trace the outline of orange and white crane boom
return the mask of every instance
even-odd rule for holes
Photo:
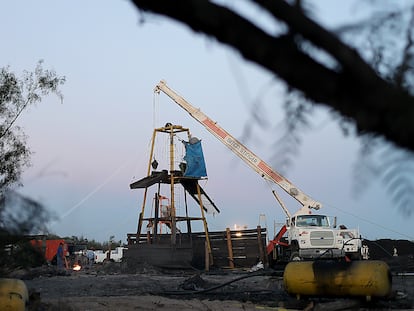
[[[312,208],[318,210],[322,205],[318,202],[314,200],[292,184],[290,181],[274,170],[267,164],[235,138],[222,128],[216,122],[211,119],[200,110],[194,107],[180,95],[167,86],[166,82],[162,80],[158,84],[153,91],[157,93],[162,91],[200,123],[212,134],[232,151],[261,176],[267,180],[275,183],[291,196],[299,202],[304,207],[300,210]],[[287,214],[290,219],[290,212],[281,204],[286,214]],[[273,191],[273,193],[280,204],[279,199]]]

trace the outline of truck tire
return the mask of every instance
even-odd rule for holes
[[[294,239],[291,243],[290,250],[290,256],[289,261],[301,261],[302,259],[299,255],[299,246],[297,241],[295,240]]]

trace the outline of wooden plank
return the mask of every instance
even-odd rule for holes
[[[155,266],[166,267],[189,267],[191,263],[193,255],[191,247],[176,247],[174,248],[163,245],[145,244],[136,244],[128,247],[128,250],[125,251],[125,258],[128,266],[131,267],[138,264],[147,263]]]
[[[227,246],[229,262],[229,267],[232,269],[234,269],[233,254],[232,243],[230,229],[228,228],[226,228],[226,232],[227,234],[226,238],[227,242]]]
[[[210,267],[210,255],[207,241],[205,241],[205,245],[204,249],[205,253],[205,271],[208,272]]]

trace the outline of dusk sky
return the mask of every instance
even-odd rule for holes
[[[62,236],[79,236],[104,242],[113,234],[116,240],[126,241],[126,234],[136,232],[143,191],[130,189],[128,184],[146,176],[152,131],[168,122],[186,127],[202,141],[208,176],[201,184],[222,212],[207,218],[209,229],[216,231],[239,224],[254,228],[259,224],[268,226],[270,236],[274,234],[274,224],[284,222],[285,216],[272,195],[271,186],[164,94],[154,97],[153,89],[160,80],[166,80],[169,86],[206,114],[277,170],[275,156],[278,147],[276,143],[283,133],[283,113],[282,105],[284,86],[269,73],[256,65],[245,61],[237,52],[204,35],[196,34],[186,27],[163,17],[139,13],[128,1],[103,0],[62,2],[49,0],[39,1],[0,1],[0,30],[3,43],[0,52],[1,64],[20,74],[25,70],[32,71],[40,59],[44,60],[44,67],[65,76],[67,81],[62,88],[64,103],[54,96],[46,97],[41,103],[27,110],[18,122],[28,136],[28,143],[33,153],[32,166],[25,172],[21,192],[38,200],[57,216],[57,220],[48,224],[50,231]],[[413,218],[400,213],[383,184],[374,181],[356,194],[353,170],[358,157],[360,142],[353,137],[345,137],[325,109],[317,108],[312,115],[313,128],[304,132],[301,145],[284,175],[307,194],[324,205],[320,213],[338,216],[339,222],[350,228],[359,228],[363,237],[370,239],[383,238],[414,239]],[[342,6],[333,5],[333,1],[314,1],[314,16],[329,27],[364,16],[363,10],[351,1],[342,1]],[[253,121],[251,115],[253,104],[261,104],[253,110],[269,124],[261,127]],[[284,196],[289,209],[293,213],[301,207],[294,201]],[[247,125],[252,129],[247,139],[243,134]]]

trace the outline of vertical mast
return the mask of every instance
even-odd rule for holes
[[[174,184],[175,180],[174,179],[174,131],[172,123],[169,127],[170,149],[170,176],[171,180],[170,187],[171,200],[170,204],[171,216],[171,241],[174,246],[176,243],[176,218],[175,203]]]

